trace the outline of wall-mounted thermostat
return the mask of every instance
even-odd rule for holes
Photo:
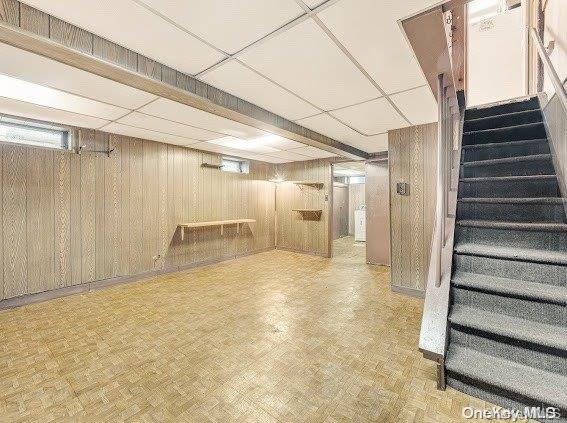
[[[409,184],[404,182],[398,182],[397,184],[397,188],[396,190],[397,194],[407,196],[405,195],[409,195]]]

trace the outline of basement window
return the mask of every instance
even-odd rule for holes
[[[9,117],[4,116],[0,116],[0,142],[28,145],[30,146],[51,148],[58,149],[69,149],[70,141],[70,131],[62,127]]]
[[[222,171],[236,173],[241,173],[245,174],[249,173],[249,161],[235,158],[230,158],[224,157],[226,158],[222,158],[221,165]]]

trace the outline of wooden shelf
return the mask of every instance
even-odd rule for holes
[[[324,183],[322,182],[317,182],[301,181],[300,181],[293,182],[297,185],[300,185],[312,187],[320,190],[321,189],[324,187]]]
[[[254,223],[257,221],[253,219],[235,219],[233,220],[211,221],[202,222],[184,223],[178,224],[178,226],[181,230],[181,240],[184,240],[184,235],[185,229],[220,226],[221,231],[221,237],[223,234],[225,225],[237,225],[237,233],[240,233],[240,225],[247,223]]]
[[[320,209],[292,209],[292,211],[297,212],[301,215],[304,220],[320,220],[320,219],[322,215],[322,210]]]

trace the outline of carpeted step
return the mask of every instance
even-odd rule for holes
[[[498,245],[492,245],[479,242],[467,241],[469,242],[461,242],[456,245],[454,249],[455,253],[459,254],[502,259],[538,263],[545,263],[555,265],[567,266],[567,252],[563,251],[542,250],[531,248],[525,248],[513,246],[513,243],[505,247]]]
[[[490,257],[481,255],[465,254],[459,254],[454,254],[453,269],[456,272],[468,272],[482,275],[509,278],[524,281],[528,283],[533,283],[563,287],[567,287],[567,266],[555,263],[522,261],[505,257]],[[482,254],[484,250],[481,249],[477,251],[472,251],[473,253]]]
[[[546,138],[547,136],[543,122],[540,122],[500,128],[465,132],[463,134],[463,145],[490,143],[499,142]]]
[[[459,186],[459,197],[520,197],[556,197],[560,195],[558,180],[555,174],[547,175],[529,175],[515,176],[493,177],[461,178]]]
[[[500,221],[472,220],[458,220],[455,232],[455,244],[474,242],[504,248],[514,246],[514,247],[540,250],[542,254],[548,251],[560,251],[567,254],[567,224],[555,223],[535,223]]]
[[[490,116],[513,113],[522,111],[540,109],[538,97],[530,97],[532,98],[517,101],[513,101],[490,106],[483,106],[467,109],[465,113],[465,120],[472,120]]]
[[[558,304],[563,306],[567,305],[567,286],[552,285],[547,283],[538,283],[517,279],[479,274],[460,270],[456,270],[453,275],[452,280],[453,286],[465,289],[490,293],[495,295],[498,294],[505,296],[526,299],[532,301]],[[567,351],[567,335],[565,341]]]
[[[550,154],[550,147],[547,139],[541,139],[526,140],[479,144],[475,144],[462,147],[463,162],[486,160],[522,156],[541,154]]]
[[[508,113],[477,118],[475,119],[466,119],[464,126],[464,132],[474,131],[507,127],[531,123],[542,122],[542,115],[540,109],[535,109],[533,110],[527,110]]]
[[[564,200],[560,197],[546,197],[516,198],[504,197],[500,198],[496,197],[470,197],[458,199],[457,219],[476,220],[481,220],[525,222],[542,222],[565,223],[566,221]]]
[[[551,154],[536,154],[538,155],[519,156],[515,157],[495,159],[467,162],[462,162],[462,172],[461,176],[465,178],[504,176],[541,175],[553,174],[555,171]]]
[[[482,353],[456,345],[449,347],[448,357],[445,364],[449,373],[449,377],[471,379],[485,385],[488,390],[509,398],[517,399],[521,398],[530,403],[543,403],[563,410],[567,409],[567,377],[551,372],[546,372],[536,368],[516,363],[512,361]]]
[[[545,324],[522,318],[495,313],[468,306],[457,305],[452,309],[449,319],[452,326],[471,329],[465,332],[473,333],[480,332],[507,338],[513,342],[513,340],[536,345],[542,346],[550,350],[551,353],[562,352],[567,355],[567,328],[554,324]],[[563,374],[567,373],[567,365],[562,370]]]

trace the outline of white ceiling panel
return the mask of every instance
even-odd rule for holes
[[[231,137],[225,137],[218,139],[209,141],[210,143],[231,148],[237,150],[242,150],[261,154],[265,154],[280,151],[276,149],[268,146],[258,140],[245,140],[237,138]]]
[[[410,10],[405,1],[398,1],[388,2],[372,0],[342,0],[319,13],[319,17],[331,31],[370,74],[386,93],[391,93],[423,85],[425,80],[417,62],[397,23],[397,19]],[[421,6],[422,0],[412,2]]]
[[[43,106],[91,116],[109,120],[114,120],[127,113],[129,110],[70,94],[57,90],[4,75],[0,75],[0,96]]]
[[[314,9],[315,8],[321,4],[325,2],[325,0],[303,0],[303,4],[304,2],[310,9]]]
[[[130,109],[135,109],[157,98],[156,96],[145,92],[78,69],[8,45],[0,43],[0,73],[22,80],[83,96],[103,102]]]
[[[414,124],[420,124],[433,122],[437,122],[438,118],[437,113],[437,103],[434,98],[428,85],[405,92],[397,94],[391,96],[391,99],[410,121]]]
[[[51,108],[7,98],[0,97],[0,113],[49,122],[53,122],[73,126],[89,128],[98,128],[108,123],[108,121],[101,119],[61,110]]]
[[[296,121],[298,124],[339,141],[346,142],[361,135],[327,114],[318,115]]]
[[[388,150],[388,137],[387,133],[370,136],[360,136],[356,139],[349,141],[348,144],[353,146],[361,150],[371,153],[383,152]]]
[[[262,137],[258,138],[254,140],[260,142],[265,145],[279,150],[286,150],[294,148],[298,148],[304,146],[304,144],[295,141],[273,134],[269,134]]]
[[[307,20],[243,53],[240,60],[278,83],[324,110],[334,109],[376,97],[380,95],[376,88],[372,85],[348,58],[312,20]]]
[[[191,107],[186,105],[162,98],[140,109],[141,112],[151,115],[216,132],[244,139],[257,138],[268,134],[261,130],[197,109]]]
[[[302,9],[292,0],[142,0],[143,2],[175,22],[223,51],[232,54],[266,35],[302,14]]]
[[[259,156],[259,160],[267,162],[267,163],[278,164],[288,163],[294,161],[294,160],[280,158],[267,155],[261,155],[263,156]],[[304,156],[303,160],[310,160],[309,158],[305,157]]]
[[[268,155],[274,158],[275,158],[287,161],[285,162],[294,161],[298,161],[309,160],[312,158],[309,156],[303,155],[293,151],[281,151],[277,152],[269,153]]]
[[[185,146],[198,143],[199,141],[159,132],[141,128],[134,127],[118,123],[111,123],[101,129],[101,130],[105,132],[138,138],[157,141],[177,145]]]
[[[307,146],[299,148],[290,150],[289,151],[297,153],[302,155],[307,156],[313,159],[320,158],[325,158],[334,157],[337,155],[324,150],[323,150],[310,146]]]
[[[408,124],[391,105],[384,97],[374,100],[331,112],[331,114],[344,122],[350,126],[367,135],[379,134],[388,130],[408,126]]]
[[[209,142],[202,142],[190,146],[190,148],[219,154],[226,156],[249,159],[254,160],[267,161],[262,159],[264,157],[263,155],[247,151],[234,149]]]
[[[132,112],[132,113],[118,120],[117,122],[127,125],[182,137],[202,141],[206,141],[221,138],[223,135],[186,125],[137,112]]]
[[[87,30],[181,71],[194,74],[212,65],[225,56],[191,35],[131,0],[25,0],[28,4]]]
[[[217,68],[205,74],[201,79],[210,84],[284,117],[290,120],[294,120],[321,112],[316,108],[263,77],[245,66],[233,60],[228,62]]]

